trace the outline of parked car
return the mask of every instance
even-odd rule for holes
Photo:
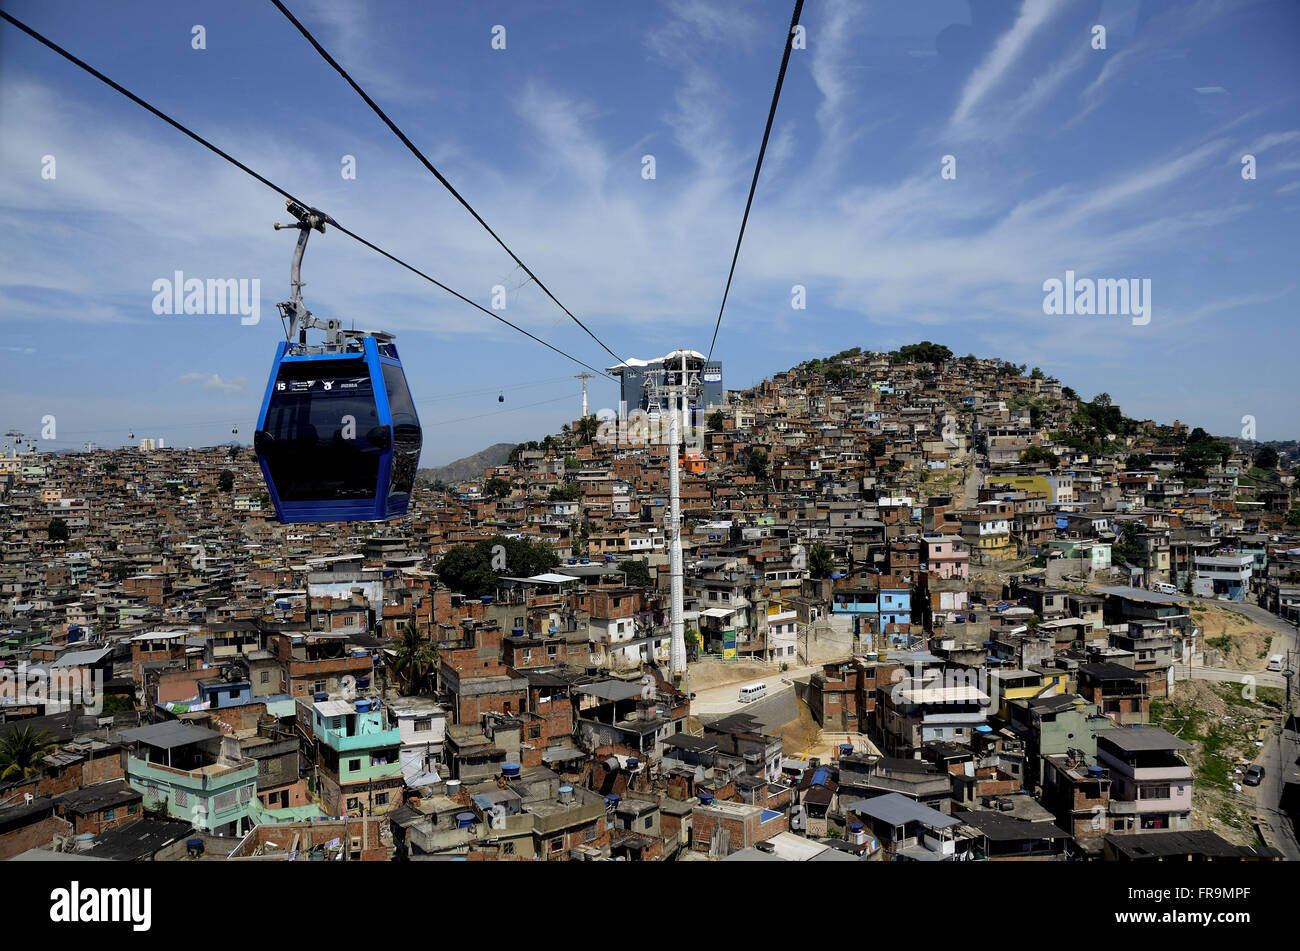
[[[1243,781],[1245,785],[1254,786],[1259,786],[1265,774],[1265,768],[1257,764],[1253,764],[1246,769]]]

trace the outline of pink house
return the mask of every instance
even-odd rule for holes
[[[969,552],[964,541],[959,536],[945,535],[926,536],[922,539],[925,549],[925,561],[929,568],[937,577],[945,579],[967,579],[969,570]]]

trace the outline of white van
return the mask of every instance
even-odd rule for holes
[[[739,691],[739,702],[750,702],[758,700],[765,696],[767,689],[767,685],[763,682],[742,686]]]
[[[1281,671],[1284,669],[1285,659],[1283,654],[1274,654],[1269,657],[1267,667],[1267,671]]]
[[[1175,595],[1179,592],[1175,585],[1163,582],[1154,582],[1151,589],[1156,592],[1168,595]]]

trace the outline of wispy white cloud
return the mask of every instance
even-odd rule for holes
[[[992,50],[969,77],[963,89],[957,106],[950,119],[950,127],[960,128],[971,119],[973,111],[992,90],[999,85],[1016,65],[1034,37],[1064,5],[1056,0],[1024,0],[1019,13],[1010,30],[999,39]]]
[[[211,392],[228,394],[242,392],[247,379],[243,377],[236,377],[226,381],[217,373],[206,374],[199,372],[191,372],[178,377],[177,382],[183,385],[201,384],[204,390]]]

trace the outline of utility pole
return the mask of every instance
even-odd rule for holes
[[[588,414],[587,380],[595,378],[593,374],[585,372],[578,374],[574,378],[582,380],[582,418],[585,418]]]

